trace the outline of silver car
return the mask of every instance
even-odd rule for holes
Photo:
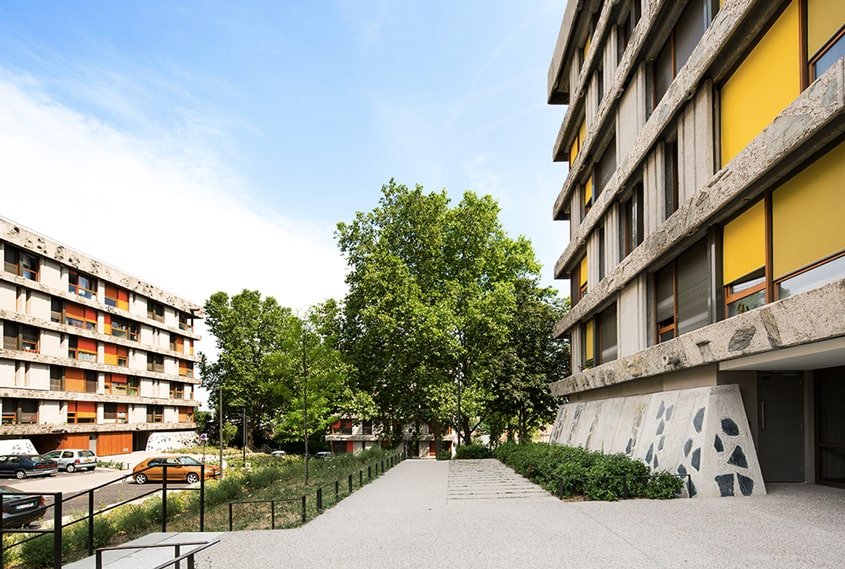
[[[57,461],[59,470],[66,470],[69,474],[78,470],[88,470],[93,471],[96,467],[97,459],[96,455],[93,451],[86,449],[58,449],[44,454],[43,457]]]

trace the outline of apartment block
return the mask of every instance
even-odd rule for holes
[[[380,445],[383,438],[381,425],[368,421],[364,421],[354,418],[344,418],[331,425],[326,436],[326,440],[334,454],[355,453]],[[418,426],[408,425],[404,428],[405,447],[411,457],[423,458],[428,457],[436,457],[438,450],[438,446],[435,436],[434,424],[423,424]],[[444,427],[440,442],[439,450],[452,451],[457,437],[451,427]]]
[[[39,453],[59,448],[90,448],[102,456],[168,446],[168,442],[191,436],[194,428],[195,390],[197,384],[194,321],[202,316],[201,308],[11,221],[0,218],[0,256],[5,260],[0,274],[0,334],[4,340],[0,354],[0,409],[2,413],[0,440],[29,439]]]
[[[570,340],[573,374],[554,383],[551,391],[566,398],[555,423],[553,442],[628,454],[687,478],[692,495],[715,496],[765,494],[767,482],[845,484],[845,211],[845,3],[833,0],[575,0],[568,2],[549,71],[548,102],[567,106],[552,157],[570,167],[552,211],[555,219],[569,221],[570,241],[555,264],[555,276],[570,281],[572,309],[556,326],[555,335]]]

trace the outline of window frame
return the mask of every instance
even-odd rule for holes
[[[8,243],[4,241],[4,270],[27,280],[31,280],[35,282],[39,282],[40,278],[41,258],[36,254]],[[25,262],[28,257],[34,267],[28,266]],[[15,270],[13,271],[8,270],[12,265]],[[14,262],[9,259],[10,256],[14,257]]]
[[[68,268],[68,292],[89,300],[96,300],[98,287],[98,279],[94,276],[74,268]],[[85,279],[89,282],[91,289],[80,284],[80,279]],[[72,282],[75,276],[76,283]],[[83,294],[83,291],[89,294]]]

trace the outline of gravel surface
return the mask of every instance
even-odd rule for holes
[[[563,503],[547,493],[523,487],[523,478],[507,475],[497,461],[446,462],[415,460],[402,463],[305,526],[289,530],[223,533],[221,543],[201,555],[200,569],[308,568],[437,567],[476,568],[645,567],[757,567],[774,568],[825,567],[842,569],[845,556],[845,492],[821,486],[777,485],[768,496],[743,498],[681,499],[666,501],[634,500],[615,503]],[[474,477],[479,481],[470,500],[472,484],[466,483]],[[519,491],[495,491],[497,482],[508,488]]]

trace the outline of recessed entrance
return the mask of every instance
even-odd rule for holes
[[[839,367],[815,371],[817,431],[816,444],[817,470],[817,482],[829,484],[845,487],[845,368]]]
[[[758,373],[758,455],[763,477],[766,482],[804,482],[804,437],[803,384],[802,374],[796,372]]]

